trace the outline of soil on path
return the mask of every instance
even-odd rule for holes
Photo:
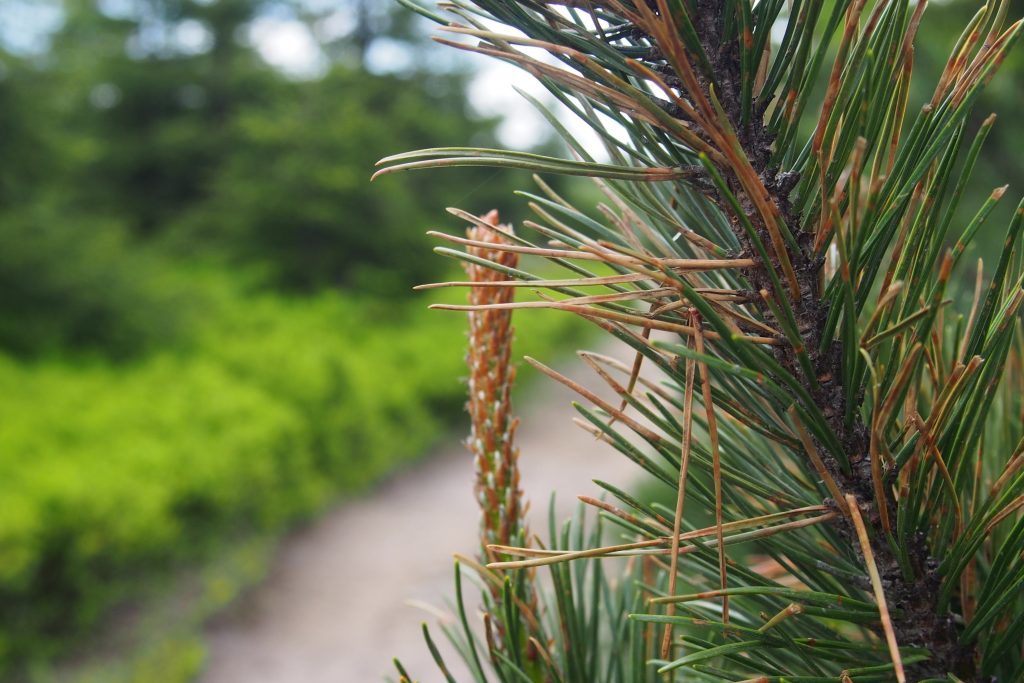
[[[478,513],[472,492],[472,459],[460,441],[455,439],[422,461],[388,481],[364,499],[343,504],[315,524],[284,541],[266,581],[242,597],[234,607],[208,624],[209,661],[199,683],[364,683],[396,678],[390,658],[398,656],[415,679],[427,683],[442,680],[422,640],[421,622],[436,623],[436,616],[415,605],[422,603],[442,607],[452,594],[453,552],[474,553]],[[557,490],[559,519],[570,515],[578,494],[596,495],[595,477],[623,485],[639,475],[636,466],[571,423],[573,394],[556,383],[540,378],[516,404],[522,422],[517,438],[521,451],[522,486],[532,504],[531,529],[547,530],[546,514],[549,492]],[[601,382],[574,359],[562,364],[561,371],[597,390]],[[630,363],[632,359],[625,349],[604,350]],[[445,640],[439,629],[433,629],[436,641]],[[456,657],[446,657],[456,670]]]

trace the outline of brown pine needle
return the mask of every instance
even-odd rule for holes
[[[876,304],[875,309],[868,323],[865,327],[865,335],[871,333],[876,327],[884,311],[890,306],[897,296],[902,290],[904,285],[902,281],[895,281],[890,284],[879,297]]]
[[[523,359],[532,366],[551,378],[557,381],[585,398],[599,408],[611,415],[616,417],[631,429],[651,444],[657,444],[663,440],[660,435],[627,416],[597,395],[576,382],[531,357],[527,356]]]
[[[994,528],[1018,509],[1024,506],[1024,495],[1020,495],[994,516],[986,526],[985,533],[991,533]]]
[[[621,263],[640,265],[649,265],[644,259],[603,252],[551,249],[513,244],[507,244],[496,247],[490,244],[446,234],[438,231],[430,230],[427,235],[465,246],[482,246],[510,252],[542,256],[546,257]],[[651,259],[655,263],[668,268],[692,271],[703,271],[723,269],[739,269],[752,267],[757,263],[752,259]]]
[[[842,81],[841,76],[846,64],[847,53],[853,41],[854,35],[859,27],[859,19],[866,0],[856,0],[853,5],[847,11],[847,19],[842,38],[835,58],[826,93],[812,143],[812,153],[817,156],[821,154],[827,127],[832,114]]]
[[[870,338],[862,342],[861,346],[866,349],[869,349],[881,342],[891,337],[897,332],[908,327],[913,323],[926,316],[932,310],[933,306],[928,306],[920,309],[906,317]],[[936,304],[940,309],[952,303],[952,300],[947,299]]]
[[[575,297],[560,300],[554,299],[542,301],[508,302],[497,304],[487,304],[491,310],[502,310],[498,306],[505,308],[551,308],[552,304],[565,305],[574,305],[583,306],[587,305],[625,301],[644,300],[675,295],[676,290],[668,288],[649,290],[638,290],[626,292]]]
[[[705,299],[714,305],[723,302],[749,303],[752,299],[748,295],[710,289],[695,289]],[[690,301],[684,299],[671,302],[660,307],[652,311],[652,315],[656,316],[688,307],[692,306]],[[777,334],[776,330],[767,327],[767,331]],[[732,312],[730,308],[727,312]]]
[[[923,345],[917,341],[907,354],[886,399],[876,412],[879,424],[883,426],[887,425],[894,411],[898,407],[896,401],[905,383],[911,380],[916,364],[917,358],[923,349]]]
[[[626,365],[618,360],[605,355],[589,351],[581,351],[579,356],[590,358],[595,361],[629,376],[631,375],[632,371],[631,367]],[[637,383],[642,385],[652,392],[668,402],[672,402],[676,399],[668,393],[663,387],[642,376],[638,376]]]
[[[632,274],[587,278],[520,280],[501,280],[483,283],[476,283],[469,281],[455,281],[424,284],[415,286],[413,290],[425,290],[448,287],[467,287],[471,286],[496,287],[539,287],[552,288],[563,287],[596,286],[637,282],[651,279],[648,275],[641,273],[630,273]]]
[[[754,327],[770,335],[781,337],[783,335],[779,331],[760,321],[749,317],[715,299],[708,299],[708,303],[712,305],[717,310],[736,320],[752,327]]]
[[[489,551],[499,554],[531,558],[527,560],[489,563],[487,569],[515,569],[547,565],[587,558],[620,557],[643,555],[672,555],[671,538],[662,538],[575,551],[517,547],[494,544],[487,547]],[[767,537],[786,531],[812,526],[830,521],[838,517],[838,513],[829,511],[823,506],[810,506],[802,508],[723,524],[722,530],[732,531],[762,524],[779,519],[817,512],[825,513],[817,516],[756,529],[742,534],[742,538],[726,537],[725,542],[740,540],[749,541]],[[679,534],[679,542],[716,536],[719,530],[717,525]],[[696,551],[698,546],[679,547],[678,554],[686,554]],[[717,539],[711,538],[704,547],[718,545]]]
[[[727,588],[727,569],[722,527],[723,504],[721,478],[721,467],[716,418],[708,369],[706,363],[700,362],[698,366],[701,378],[703,399],[712,454],[715,495],[715,517],[716,521],[719,561],[720,586],[723,590]],[[691,321],[696,331],[695,338],[695,350],[698,355],[705,354],[704,337],[701,330],[702,322],[698,313],[694,311],[691,316]],[[722,615],[724,624],[729,625],[729,601],[727,595],[723,595]]]
[[[679,549],[679,539],[684,511],[686,485],[692,438],[692,410],[696,359],[688,357],[686,363],[683,418],[683,432],[681,442],[681,457],[672,541],[668,591],[670,594],[675,593],[678,575]],[[661,658],[667,660],[670,651],[673,629],[673,624],[669,623],[665,625],[661,648]],[[672,616],[675,608],[670,604],[666,609],[666,616]]]
[[[883,480],[881,458],[879,451],[879,440],[885,437],[873,429],[869,443],[869,453],[873,491],[876,499],[876,506],[879,513],[880,521],[885,534],[892,534],[892,529],[888,506],[888,500],[885,494],[885,486]]]
[[[862,551],[873,589],[888,647],[895,671],[898,683],[906,683],[906,677],[892,622],[887,605],[884,591],[871,547],[866,528],[861,515],[856,497],[851,494],[846,494],[846,500]]]
[[[642,365],[643,355],[640,351],[636,351],[633,365],[630,372],[627,386],[625,390],[627,395],[631,395],[635,389],[638,380]],[[619,407],[620,411],[625,411],[628,404],[628,399],[624,397]],[[642,336],[648,340],[652,331],[648,328],[642,331]]]
[[[997,480],[990,488],[990,496],[994,496],[1024,465],[1024,437],[1022,437],[1017,446],[1013,454],[1008,460],[1003,471]]]
[[[534,649],[543,660],[550,670],[556,672],[557,680],[561,680],[561,674],[558,673],[558,669],[549,652],[535,636],[530,636],[528,640]]]
[[[485,612],[483,615],[484,624],[485,640],[490,660],[495,667],[499,666],[499,661],[496,653],[500,651],[497,645],[494,633],[493,620],[490,614]],[[447,681],[454,680],[449,674]]]
[[[599,500],[590,496],[582,495],[576,497],[583,503],[597,508],[637,526],[653,526],[665,527],[664,520],[647,517],[642,519],[617,507],[605,501]]]
[[[688,325],[647,318],[643,315],[631,314],[583,305],[553,301],[549,302],[524,302],[504,304],[494,304],[482,306],[443,304],[433,304],[428,308],[437,310],[464,311],[507,308],[549,308],[569,311],[585,316],[602,318],[653,329],[689,335],[695,334],[694,328]],[[750,343],[769,345],[783,345],[785,341],[779,338],[750,335],[746,336],[740,335],[738,339]],[[714,331],[705,331],[704,337],[711,340],[718,340],[722,337]]]
[[[837,506],[845,516],[849,519],[850,513],[843,495],[840,489],[828,470],[815,445],[803,425],[794,406],[790,408],[788,412],[797,430],[798,436],[817,473],[822,479],[832,496]]]
[[[926,423],[928,431],[932,433],[942,433],[946,420],[950,413],[949,409],[955,404],[955,400],[966,387],[968,381],[982,364],[983,360],[980,356],[974,356],[966,366],[959,364],[951,372],[948,380],[937,398],[933,399],[932,411]],[[908,411],[909,415],[913,416],[916,411]]]
[[[630,399],[639,400],[638,397],[633,396],[632,389],[622,385],[594,359],[588,354],[584,352],[577,352],[577,355],[614,391],[623,398],[618,409],[620,413],[624,412],[630,403]],[[611,426],[615,421],[614,416],[608,425]]]
[[[926,449],[926,454],[930,455],[937,466],[945,486],[954,506],[955,514],[955,533],[954,538],[959,536],[962,532],[963,526],[963,514],[958,492],[955,484],[935,441],[933,434],[919,415],[915,414],[911,419],[917,429],[920,433]]]

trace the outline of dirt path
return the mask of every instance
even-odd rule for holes
[[[408,603],[418,601],[441,607],[452,591],[452,552],[473,553],[478,512],[472,495],[472,470],[470,456],[456,439],[415,466],[389,481],[363,500],[345,503],[311,527],[296,534],[282,545],[267,581],[242,598],[239,604],[207,626],[210,660],[199,683],[359,683],[377,681],[394,674],[390,658],[398,656],[416,679],[426,683],[442,680],[421,638],[420,623],[437,621],[433,615]],[[547,497],[552,490],[558,491],[561,519],[573,509],[576,493],[594,493],[593,477],[623,483],[637,475],[637,467],[569,422],[576,414],[570,404],[571,392],[543,378],[517,406],[522,419],[519,437],[524,491],[533,502],[532,527],[546,530]],[[600,382],[575,359],[561,364],[561,369],[595,389]],[[623,359],[629,356],[622,349],[609,352]]]

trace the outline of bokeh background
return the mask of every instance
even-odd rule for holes
[[[413,295],[410,286],[457,273],[453,262],[432,255],[424,230],[440,225],[459,229],[443,207],[457,206],[479,214],[497,206],[507,221],[524,218],[523,204],[511,192],[532,183],[526,174],[472,169],[396,175],[368,182],[376,159],[408,149],[469,144],[564,152],[512,86],[531,87],[526,79],[433,44],[424,23],[388,0],[0,0],[0,680],[76,680],[76,661],[99,652],[112,666],[90,669],[91,680],[186,680],[202,667],[201,625],[262,576],[280,537],[420,456],[459,423],[462,407],[462,318],[423,310],[428,302],[461,294]],[[1006,200],[982,238],[978,256],[998,249],[1006,219],[1022,191],[1024,51],[1016,51],[976,109],[977,124],[990,111],[1002,112],[963,206],[968,217],[996,185],[1012,184]],[[922,101],[976,1],[933,1],[918,40],[915,99]],[[577,341],[582,327],[559,315],[537,315],[519,321],[520,353],[551,353]],[[126,620],[140,626],[132,639],[106,637],[109,629]],[[563,192],[585,198],[588,188],[555,179]],[[1009,16],[1024,15],[1024,2],[1013,0]]]

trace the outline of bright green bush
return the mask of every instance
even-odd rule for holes
[[[29,364],[0,356],[0,496],[0,662],[45,657],[69,636],[84,629],[143,577],[173,563],[194,560],[219,540],[247,532],[274,530],[321,508],[340,493],[361,489],[400,463],[416,458],[461,410],[464,337],[461,317],[426,313],[423,300],[397,307],[331,293],[308,299],[267,296],[232,300],[206,324],[192,349],[152,356],[129,365],[48,360]],[[536,318],[522,336],[524,353],[543,351],[577,328],[555,315]]]

